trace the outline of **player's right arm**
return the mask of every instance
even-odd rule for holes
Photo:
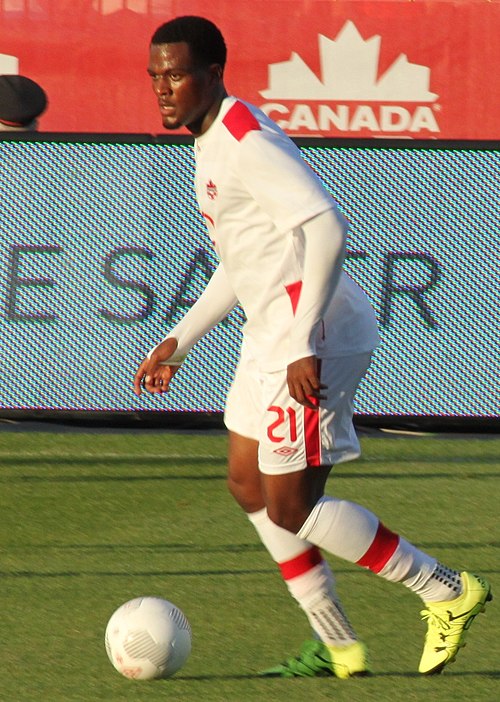
[[[203,293],[182,319],[160,343],[151,350],[139,366],[134,378],[134,391],[139,396],[143,389],[152,393],[163,393],[169,390],[170,381],[188,353],[197,341],[220,322],[234,308],[238,301],[228,280],[222,264],[219,264]]]

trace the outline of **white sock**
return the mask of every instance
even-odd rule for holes
[[[335,592],[335,580],[329,565],[322,557],[318,549],[308,542],[283,529],[270,520],[265,509],[248,516],[273,559],[278,565],[288,590],[304,611],[314,632],[323,642],[338,646],[350,644],[356,640],[356,635],[343,610]]]
[[[436,559],[421,551],[400,536],[397,547],[392,555],[379,573],[380,576],[392,582],[401,582],[407,587],[415,592],[415,583],[428,579],[435,567],[436,563]]]
[[[374,541],[379,524],[378,518],[371,512],[357,504],[344,500],[323,496],[317,503],[302,526],[297,535],[324,549],[330,553],[351,562],[356,563],[368,550]]]
[[[339,557],[367,568],[389,581],[402,583],[422,598],[426,602],[448,601],[460,596],[462,587],[460,574],[456,571],[437,563],[436,559],[417,548],[384,526],[375,515],[357,504],[325,496],[320,499],[299,531],[299,536]]]
[[[441,564],[435,561],[433,568],[427,569],[423,569],[407,580],[403,583],[422,598],[423,602],[439,602],[450,601],[459,597],[462,592],[462,580],[459,572]]]

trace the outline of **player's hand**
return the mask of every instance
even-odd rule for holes
[[[287,370],[287,380],[290,396],[302,405],[308,408],[318,410],[320,399],[326,399],[326,395],[322,394],[322,390],[326,389],[325,385],[320,383],[317,370],[318,364],[318,359],[314,356],[310,356],[298,360],[288,365]]]
[[[151,393],[161,393],[168,392],[171,380],[179,368],[179,364],[171,365],[163,365],[175,352],[178,346],[177,341],[173,338],[167,338],[157,346],[151,354],[142,361],[134,377],[134,391],[136,395],[140,395],[143,389]]]

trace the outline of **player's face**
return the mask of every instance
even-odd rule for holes
[[[148,72],[151,77],[153,90],[157,98],[163,125],[167,130],[176,129],[185,126],[196,136],[200,134],[208,128],[207,115],[217,99],[220,82],[220,69],[217,65],[201,67],[197,65],[191,56],[189,45],[183,42],[151,45]]]

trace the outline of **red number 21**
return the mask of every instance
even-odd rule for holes
[[[295,442],[297,438],[296,412],[293,408],[287,407],[286,410],[278,406],[271,406],[267,410],[276,414],[278,416],[268,425],[267,432],[268,438],[273,442],[281,442],[288,438],[291,442]],[[285,435],[278,435],[274,432],[283,425],[285,425],[280,432]]]

